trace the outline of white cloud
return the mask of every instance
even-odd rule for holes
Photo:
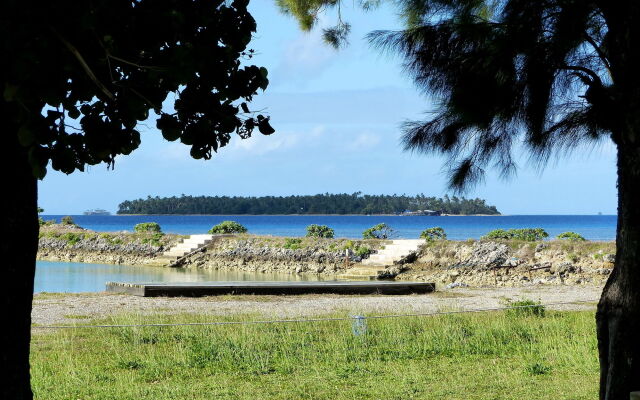
[[[372,133],[366,132],[361,133],[353,140],[346,146],[352,150],[360,150],[373,148],[381,142],[380,136]]]

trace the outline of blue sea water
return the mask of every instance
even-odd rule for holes
[[[616,231],[616,215],[521,215],[499,216],[346,216],[339,215],[269,216],[249,216],[245,215],[235,216],[171,215],[93,216],[77,215],[72,217],[78,225],[92,230],[109,232],[118,231],[132,231],[135,224],[143,222],[158,222],[165,233],[190,234],[206,233],[213,225],[225,220],[233,220],[245,225],[252,234],[296,237],[305,235],[305,228],[311,224],[327,225],[335,230],[336,237],[353,238],[360,238],[363,230],[379,223],[386,223],[396,231],[398,238],[417,238],[422,230],[431,227],[440,226],[445,230],[449,239],[455,240],[476,239],[494,229],[527,228],[541,227],[545,229],[551,237],[566,231],[575,231],[590,240],[614,240]],[[44,219],[54,219],[60,221],[61,215],[42,215]]]

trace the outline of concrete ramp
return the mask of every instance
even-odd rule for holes
[[[382,249],[378,250],[378,252],[369,256],[369,258],[365,259],[359,264],[338,276],[343,279],[366,279],[373,280],[385,277],[385,271],[390,267],[401,262],[403,260],[418,252],[420,246],[425,243],[425,239],[412,239],[408,240],[393,240]]]
[[[169,263],[169,264],[209,243],[213,240],[214,235],[208,234],[199,234],[197,235],[192,235],[182,241],[162,254],[161,258]]]

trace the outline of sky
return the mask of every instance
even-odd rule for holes
[[[164,140],[155,127],[155,121],[149,121],[140,126],[142,145],[131,155],[117,157],[114,170],[107,170],[105,165],[92,166],[87,171],[67,175],[51,170],[39,185],[39,204],[47,214],[79,214],[88,209],[101,208],[115,213],[120,202],[148,196],[211,195],[247,196],[361,192],[371,194],[423,194],[439,197],[447,193],[446,158],[434,155],[416,154],[404,151],[400,142],[402,121],[425,118],[425,113],[435,110],[430,101],[419,93],[403,72],[400,59],[372,48],[364,37],[369,31],[380,29],[398,29],[401,23],[390,7],[366,13],[352,9],[343,10],[343,15],[352,25],[349,47],[336,51],[322,42],[320,29],[302,33],[294,19],[281,14],[272,0],[253,0],[249,7],[259,27],[250,45],[258,53],[251,62],[269,69],[270,84],[266,91],[255,96],[250,108],[268,113],[276,133],[268,137],[257,133],[251,138],[243,140],[236,136],[209,161],[190,159],[188,146]],[[531,164],[525,155],[518,157],[518,172],[506,182],[490,169],[484,181],[463,195],[485,199],[505,214],[616,214],[615,146],[607,142],[596,148],[576,150],[571,156],[553,160],[543,169]],[[322,17],[320,26],[332,23],[330,14]]]

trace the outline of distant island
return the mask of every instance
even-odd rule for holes
[[[415,196],[399,195],[368,195],[358,192],[351,194],[325,194],[294,196],[273,196],[251,197],[208,196],[152,197],[122,202],[118,207],[117,214],[159,214],[182,215],[192,214],[211,215],[288,215],[292,214],[307,215],[317,214],[342,215],[350,214],[369,215],[380,214],[403,215],[472,215],[476,214],[491,215],[501,215],[495,206],[487,205],[484,199],[470,199],[446,195],[442,198],[430,197],[420,194]]]

